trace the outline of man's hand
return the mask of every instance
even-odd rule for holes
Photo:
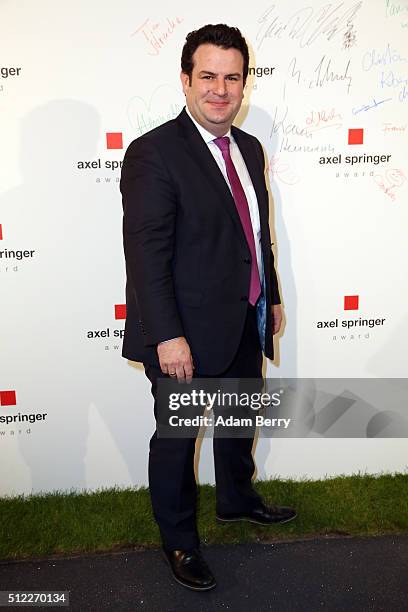
[[[158,356],[161,369],[164,374],[168,374],[173,378],[177,378],[178,382],[191,382],[193,375],[194,366],[190,348],[184,336],[158,344],[157,349]]]
[[[281,327],[282,321],[282,311],[280,303],[275,305],[272,305],[272,317],[273,335],[277,334],[279,331]]]

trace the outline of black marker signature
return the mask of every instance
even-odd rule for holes
[[[349,94],[352,78],[349,74],[350,60],[347,61],[346,67],[341,74],[334,72],[331,68],[331,58],[327,59],[323,56],[316,68],[314,72],[317,73],[315,80],[310,81],[309,85],[309,89],[317,87],[322,87],[326,84],[331,83],[337,81],[345,81],[347,84],[347,94]]]
[[[297,58],[294,57],[290,62],[288,68],[289,76],[297,81],[299,85],[306,85],[308,81],[308,88],[312,89],[337,82],[342,82],[343,80],[347,87],[347,93],[350,92],[352,77],[349,73],[350,65],[350,60],[348,60],[344,69],[341,73],[337,72],[332,69],[332,60],[324,55],[319,62],[314,70],[316,76],[309,78],[303,77],[301,69],[297,67]]]
[[[266,39],[287,37],[293,40],[297,40],[301,48],[309,46],[322,37],[329,41],[341,32],[346,31],[349,27],[356,14],[362,5],[362,0],[360,0],[342,12],[345,3],[341,1],[338,5],[326,4],[317,9],[308,6],[296,11],[288,18],[281,17],[276,9],[276,5],[272,5],[262,13],[258,20],[260,25],[256,35],[257,47],[259,51]]]
[[[272,126],[270,134],[270,139],[276,134],[280,134],[283,136],[291,135],[309,138],[313,137],[308,129],[302,126],[298,126],[296,123],[287,122],[287,118],[289,110],[288,106],[286,106],[283,116],[280,120],[277,119],[278,107],[275,107],[275,111],[272,123]]]

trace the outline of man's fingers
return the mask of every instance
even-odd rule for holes
[[[191,360],[188,360],[184,365],[180,363],[176,364],[172,363],[168,364],[160,364],[161,369],[164,374],[167,374],[171,377],[178,380],[180,382],[191,382],[193,377],[193,371],[194,367]]]
[[[191,382],[194,368],[193,361],[189,346],[184,337],[180,337],[158,345],[157,350],[159,359],[160,367],[163,373],[175,379],[180,383]]]
[[[185,375],[186,381],[187,383],[191,383],[193,376],[193,364],[190,362],[184,366]]]
[[[171,372],[175,372],[175,367],[171,367],[171,365],[162,360],[159,360],[160,366],[161,369],[163,374],[170,374]]]
[[[176,376],[179,383],[185,382],[185,374],[184,367],[182,366],[177,366],[176,371]]]
[[[188,367],[192,362],[192,358],[189,346],[185,338],[184,337],[180,337],[159,344],[157,350],[160,366],[163,373],[184,381],[186,377],[184,367]]]

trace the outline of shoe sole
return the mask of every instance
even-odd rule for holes
[[[216,521],[223,524],[227,523],[238,522],[248,522],[259,525],[264,526],[270,526],[288,523],[296,518],[297,514],[291,517],[284,520],[278,521],[274,523],[265,523],[248,518],[244,517],[239,517],[232,519],[223,519],[217,516],[216,517]]]
[[[169,567],[173,580],[182,586],[191,590],[199,592],[200,591],[205,592],[214,589],[217,585],[216,581],[214,584],[206,587],[195,587],[186,583],[185,583],[178,579],[174,573],[171,565],[165,554],[162,554],[162,557]]]
[[[176,578],[172,571],[172,574],[174,581],[184,587],[197,592],[204,592],[209,591],[215,588],[217,586],[216,582],[215,584],[204,588],[200,587],[200,588],[189,585],[183,582]]]

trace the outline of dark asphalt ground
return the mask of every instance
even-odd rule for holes
[[[286,611],[360,611],[408,612],[408,536],[386,536],[375,538],[332,538],[270,544],[221,545],[204,548],[203,552],[218,581],[217,589],[206,593],[191,592],[173,582],[159,550],[136,551],[49,560],[0,563],[0,590],[70,590],[70,610],[99,612],[106,610],[122,611],[141,610],[163,612],[188,611],[195,612],[221,610],[261,612],[265,610]],[[20,606],[6,610],[21,610]]]

